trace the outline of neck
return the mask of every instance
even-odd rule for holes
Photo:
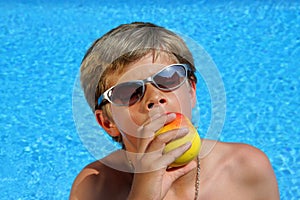
[[[180,197],[180,199],[195,199],[195,198],[198,194],[197,195],[198,191],[196,191],[196,187],[199,188],[199,184],[198,184],[200,172],[200,164],[196,158],[195,160],[197,163],[197,167],[192,170],[175,181],[172,185],[171,190],[173,194],[175,194],[176,197]]]

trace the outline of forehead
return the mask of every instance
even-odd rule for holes
[[[122,74],[119,75],[117,82],[118,83],[124,82],[132,80],[138,80],[145,79],[150,76],[151,76],[159,71],[166,66],[176,63],[175,59],[166,54],[160,54],[154,61],[153,54],[149,54],[144,57],[136,62],[133,63],[128,65],[125,69]]]

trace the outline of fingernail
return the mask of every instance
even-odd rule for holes
[[[181,129],[180,127],[180,132],[183,133],[188,133],[189,131],[190,130],[186,127],[182,127]]]
[[[153,120],[154,120],[160,117],[162,115],[159,113],[157,113],[149,117],[152,119]]]
[[[188,149],[192,146],[192,144],[189,140],[188,142],[184,144],[185,148]]]
[[[174,113],[170,113],[169,112],[168,117],[173,117],[171,118],[176,117],[176,114]]]

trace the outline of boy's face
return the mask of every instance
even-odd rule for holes
[[[148,135],[139,135],[141,131],[140,131],[146,124],[150,124],[152,120],[164,114],[171,112],[178,112],[183,114],[189,118],[191,118],[191,111],[196,101],[195,92],[195,85],[189,83],[188,79],[178,88],[168,92],[162,91],[150,83],[146,84],[146,89],[143,97],[141,100],[130,106],[116,106],[111,103],[112,116],[116,126],[122,135],[123,141],[127,150],[137,152],[137,141],[139,138],[148,139],[152,137],[151,133]],[[147,56],[136,62],[128,66],[123,74],[115,78],[117,84],[134,80],[143,80],[151,76],[167,66],[175,63],[165,54],[161,54],[153,63],[153,58],[152,54],[148,54]]]

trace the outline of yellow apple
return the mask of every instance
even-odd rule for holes
[[[179,167],[184,165],[188,163],[194,159],[198,154],[201,146],[201,142],[200,137],[196,129],[193,125],[188,118],[180,113],[176,113],[176,119],[169,123],[164,126],[156,132],[155,136],[156,136],[171,130],[178,129],[181,127],[188,127],[189,129],[189,133],[183,137],[170,142],[165,146],[164,152],[166,153],[184,144],[189,141],[192,143],[191,147],[171,164],[170,167]]]

